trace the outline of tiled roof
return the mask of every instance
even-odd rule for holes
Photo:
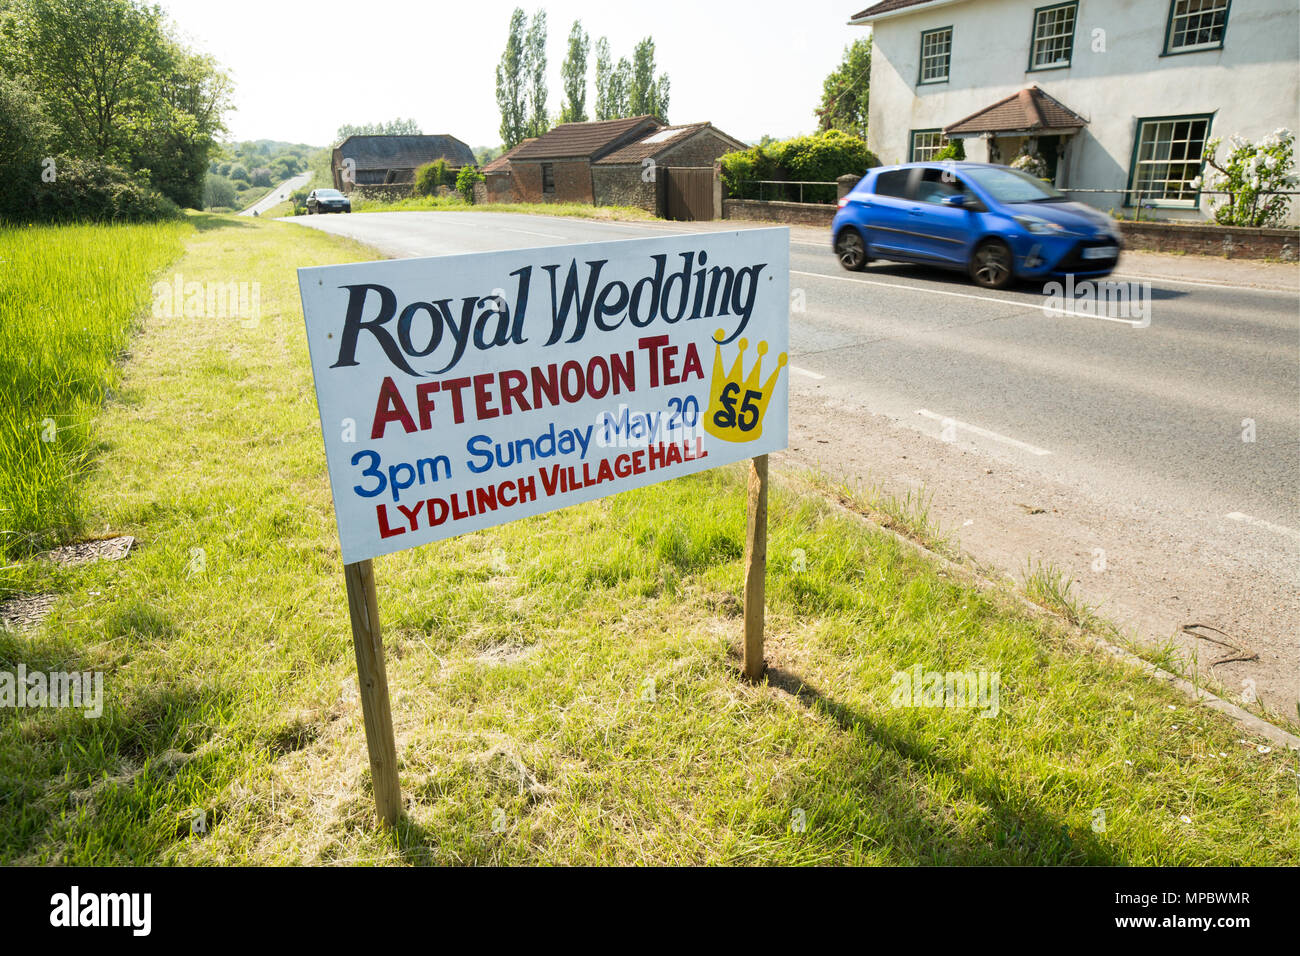
[[[1087,125],[1088,122],[1035,85],[1015,93],[944,128],[946,135],[1045,129],[1076,129]]]
[[[668,149],[679,145],[686,139],[705,129],[710,129],[718,136],[729,143],[738,151],[747,148],[745,144],[721,132],[706,122],[664,127],[599,159],[597,164],[637,164]]]
[[[866,18],[888,13],[929,2],[931,0],[879,0],[881,1],[852,16],[850,21],[858,21]]]
[[[475,161],[471,147],[451,135],[355,135],[349,137],[337,147],[342,158],[353,158],[357,169],[415,168],[441,158],[453,166],[473,165]]]
[[[524,140],[481,168],[481,173],[510,172],[510,159],[517,154],[520,149],[536,141],[536,137],[531,137]]]
[[[647,132],[658,129],[660,125],[652,116],[641,116],[629,118],[593,122],[560,124],[531,143],[525,144],[512,156],[512,160],[540,160],[573,157],[585,157],[593,160],[618,147],[620,141],[644,127]]]

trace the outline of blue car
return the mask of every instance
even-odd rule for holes
[[[927,264],[966,271],[977,284],[987,288],[1002,288],[1017,278],[1045,280],[1071,274],[1079,278],[1107,276],[1117,264],[1122,242],[1117,224],[1105,213],[1071,200],[1051,184],[1006,166],[971,162],[939,162],[872,168],[841,202],[832,224],[833,247],[843,268],[858,272],[874,259]]]

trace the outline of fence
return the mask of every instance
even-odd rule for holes
[[[1118,207],[1130,206],[1135,210],[1134,221],[1142,221],[1142,210],[1153,210],[1170,207],[1155,200],[1154,194],[1144,190],[1136,190],[1129,188],[1100,189],[1094,188],[1077,188],[1062,186],[1061,191],[1068,194],[1107,194],[1119,196]],[[1274,196],[1293,196],[1300,195],[1300,191],[1280,190],[1259,191],[1253,194],[1256,199]],[[1234,196],[1230,191],[1198,189],[1189,192],[1198,199],[1204,196]],[[1259,202],[1252,202],[1252,209],[1258,208]]]

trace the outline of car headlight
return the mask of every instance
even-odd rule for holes
[[[1014,216],[1015,221],[1029,232],[1036,235],[1055,235],[1062,236],[1072,234],[1059,224],[1038,217],[1025,215],[1025,216]]]

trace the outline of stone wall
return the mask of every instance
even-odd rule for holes
[[[414,183],[398,183],[396,184],[355,184],[350,192],[352,198],[360,198],[377,202],[391,202],[410,197],[414,195]]]
[[[658,216],[663,215],[663,176],[656,176],[653,182],[643,182],[642,167],[630,164],[604,165],[596,164],[591,167],[594,199],[595,205],[612,205],[638,207]]]
[[[751,220],[820,226],[829,226],[837,210],[837,205],[821,204],[778,202],[765,202],[746,200],[724,199],[723,204],[723,219]]]
[[[1135,222],[1123,221],[1119,223],[1126,248],[1135,250],[1191,253],[1235,258],[1296,260],[1300,245],[1300,231],[1296,228],[1251,228],[1166,222]]]

